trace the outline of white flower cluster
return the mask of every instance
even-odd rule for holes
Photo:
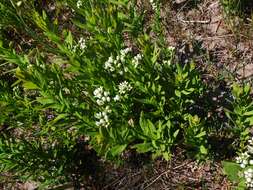
[[[248,188],[252,189],[253,187],[253,169],[251,168],[248,169],[244,171],[244,176],[246,180],[246,184]]]
[[[253,154],[253,136],[252,138],[248,140],[248,142],[247,149],[250,154]]]
[[[171,60],[164,60],[163,63],[163,65],[169,65],[167,66],[171,65]]]
[[[108,91],[104,91],[103,87],[101,85],[99,88],[95,89],[93,93],[96,99],[97,99],[96,101],[99,106],[101,106],[105,104],[106,102],[110,102],[111,100],[110,95],[109,97],[110,93]]]
[[[121,97],[118,95],[117,95],[112,99],[116,102],[121,100]]]
[[[19,7],[21,6],[23,2],[21,1],[19,1],[15,4]]]
[[[244,168],[248,165],[253,165],[253,157],[252,159],[253,151],[253,136],[252,138],[248,140],[247,151],[241,154],[240,156],[236,157],[236,163],[240,164],[241,169],[242,168]]]
[[[73,50],[75,53],[78,47],[80,50],[83,50],[87,48],[86,44],[86,40],[82,37],[81,37],[78,42],[73,48]]]
[[[82,0],[78,0],[76,4],[77,8],[81,8],[81,7],[83,4]]]
[[[84,50],[87,46],[86,47],[86,42],[84,38],[82,37],[81,37],[78,42],[80,49]]]
[[[89,94],[89,92],[84,90],[80,92],[82,93],[81,94],[85,95],[83,96],[88,96]]]
[[[138,54],[133,58],[132,62],[135,68],[137,68],[137,67],[140,63],[141,59],[142,61],[143,55],[139,54]]]
[[[242,153],[240,156],[236,157],[236,163],[240,164],[241,169],[242,168],[245,168],[249,163],[250,154],[249,156],[248,152],[244,152],[246,153]]]
[[[66,93],[64,94],[68,94],[69,95],[71,93],[69,89],[66,87],[65,86],[62,90]]]
[[[117,69],[120,69],[125,62],[126,55],[131,51],[131,48],[128,48],[120,50],[120,54],[116,56],[115,60],[113,57],[114,56],[110,56],[106,62],[105,61],[104,67],[105,69],[111,71],[109,72],[113,72]],[[120,74],[123,74],[123,71],[120,71]]]
[[[253,157],[252,159],[253,153],[253,137],[249,140],[248,141],[247,150],[243,153],[236,157],[236,163],[240,164],[241,169],[242,168],[245,168],[249,166],[253,166]],[[244,175],[246,182],[246,184],[249,189],[253,189],[253,170],[252,168],[248,168],[244,171]]]
[[[95,114],[95,118],[99,120],[97,122],[96,120],[96,125],[99,126],[106,127],[106,128],[110,125],[109,118],[108,114],[112,112],[112,110],[108,107],[110,106],[106,106],[106,108],[101,112]]]
[[[123,95],[127,93],[125,92],[128,92],[132,90],[132,86],[126,81],[123,82],[122,82],[118,85],[119,93],[119,94]]]

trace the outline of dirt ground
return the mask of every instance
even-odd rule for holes
[[[182,52],[184,59],[188,59],[192,58],[211,75],[218,78],[220,74],[226,78],[232,77],[240,80],[245,79],[250,80],[253,73],[253,33],[252,20],[247,15],[243,18],[234,16],[232,18],[225,15],[219,0],[204,0],[197,2],[191,3],[191,1],[179,1],[180,3],[165,3],[162,9],[163,22],[166,28],[166,35],[169,43],[177,47],[179,52]]]

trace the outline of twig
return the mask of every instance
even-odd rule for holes
[[[196,23],[203,24],[207,24],[211,23],[211,18],[210,18],[207,20],[184,20],[180,18],[177,16],[177,19],[182,22],[187,23]]]
[[[109,184],[104,187],[103,188],[103,189],[107,189],[109,187],[119,183],[120,185],[121,183],[126,177],[125,175],[124,177],[122,176],[120,177]],[[142,172],[138,172],[134,174],[129,177],[132,178],[140,174]]]
[[[71,183],[68,183],[61,185],[50,188],[47,190],[63,190],[68,188],[72,188],[73,186],[73,184]]]
[[[226,34],[224,35],[210,36],[209,37],[201,38],[201,40],[210,40],[222,38],[228,37],[232,37],[235,35],[231,34]]]
[[[216,26],[215,35],[217,33],[219,29],[222,22],[222,21],[221,19],[218,23],[217,28]]]
[[[122,180],[122,177],[125,178],[122,176],[120,177],[109,184],[104,187],[103,189],[107,189],[109,187],[114,185],[118,183]]]
[[[171,168],[163,172],[158,176],[150,183],[144,188],[143,189],[143,190],[146,189],[156,182],[156,181],[164,175],[168,173],[171,169]],[[173,170],[178,169],[184,166],[189,164],[191,162],[187,162],[187,163],[182,164],[174,168],[172,168]]]

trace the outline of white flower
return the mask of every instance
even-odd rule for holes
[[[106,127],[106,128],[110,125],[109,118],[108,114],[111,113],[110,107],[109,106],[105,106],[107,107],[101,112],[95,114],[95,118],[99,120],[94,123],[98,126]]]
[[[246,178],[246,182],[249,183],[251,182],[251,178]]]
[[[100,100],[98,100],[96,101],[99,106],[100,106],[104,105],[104,101]]]
[[[125,55],[129,53],[130,51],[131,53],[131,48],[126,48],[121,50],[120,49],[120,54],[123,55]]]
[[[65,87],[64,89],[63,87],[63,91],[67,94],[70,94],[70,90],[69,89]]]
[[[242,162],[245,166],[246,164],[247,166],[248,162],[247,160],[243,160]]]
[[[143,56],[141,54],[137,54],[135,57],[136,60],[141,60]]]
[[[253,165],[253,160],[250,160],[249,163],[251,165]]]
[[[84,50],[87,46],[86,47],[86,42],[84,38],[82,36],[79,40],[78,45],[79,43],[80,49]]]
[[[108,115],[106,115],[105,114],[104,119],[107,123],[109,120],[109,119]]]
[[[126,57],[127,53],[131,51],[131,49],[129,48],[124,49],[120,50],[120,52],[114,59],[113,56],[110,56],[106,62],[104,64],[104,68],[109,71],[112,72],[116,71],[117,69],[117,72],[122,73],[122,72],[121,68],[122,70],[123,65],[126,61]]]
[[[122,56],[121,55],[120,60],[123,64],[125,62],[125,58],[126,57]]]
[[[120,95],[121,94],[124,94],[129,91],[131,91],[132,87],[127,81],[123,81],[125,82],[121,82],[118,86]]]
[[[253,145],[253,137],[250,137],[252,138],[248,140],[248,143],[251,145]]]
[[[157,10],[157,4],[158,3],[154,2],[154,0],[150,0],[150,3],[153,9],[153,10]]]
[[[111,113],[112,111],[109,106],[106,106],[105,110],[107,113]]]
[[[102,113],[100,112],[95,114],[95,118],[100,119],[102,117]]]
[[[34,65],[30,64],[28,66],[27,64],[27,69],[30,70],[34,67],[32,66]]]
[[[246,181],[246,185],[249,187],[253,187],[253,178],[252,180],[253,174],[253,169],[251,168],[248,169],[244,171],[244,176]]]
[[[108,91],[104,91],[103,87],[100,86],[100,87],[94,90],[93,93],[93,94],[97,100],[96,101],[99,106],[101,106],[105,104],[106,102],[110,102],[111,98],[109,97],[110,93]]]
[[[110,56],[107,62],[109,63],[113,63],[113,61],[114,61],[112,56]]]
[[[76,6],[77,4],[77,8],[80,8],[82,5],[82,0],[78,0]]]
[[[22,5],[22,1],[19,1],[15,4],[19,7]]]
[[[245,152],[240,155],[241,156],[236,157],[236,163],[240,164],[241,167],[244,168],[249,164],[249,159],[250,155],[246,152]]]
[[[171,65],[171,60],[164,60],[163,63],[165,65]]]
[[[95,89],[93,93],[95,97],[100,98],[102,97],[103,89],[103,87],[98,87],[100,88]]]
[[[17,121],[17,125],[19,126],[23,126],[21,125],[25,124],[19,121]]]
[[[105,97],[109,96],[110,93],[106,91],[105,90],[104,95]]]
[[[108,61],[106,61],[104,65],[105,69],[111,68],[112,66],[112,64]]]
[[[117,101],[120,101],[120,96],[118,95],[117,95],[112,99],[116,102]]]
[[[86,96],[88,96],[90,94],[86,91],[82,91],[81,93]]]
[[[133,58],[132,63],[133,63],[135,68],[137,68],[137,67],[140,63],[141,60],[143,56],[140,54],[138,54]]]
[[[175,49],[175,47],[171,46],[170,46],[167,48],[171,51],[174,51]]]
[[[112,56],[111,55],[105,63],[104,66],[105,69],[111,71],[111,72],[115,71],[115,67],[114,64],[115,66],[115,60],[116,62],[117,65],[117,61],[115,59],[114,61]]]
[[[242,162],[240,165],[241,168],[245,168],[246,167]]]
[[[253,146],[248,145],[247,148],[249,153],[253,154]]]

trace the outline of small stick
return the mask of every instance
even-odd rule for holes
[[[171,168],[167,170],[163,172],[158,176],[150,183],[143,189],[146,189],[152,185],[154,183],[161,177],[166,174],[171,170]],[[189,164],[190,162],[186,163],[185,163],[174,168],[172,168],[174,170],[182,167]]]
[[[194,23],[205,24],[209,24],[211,22],[211,18],[210,18],[207,20],[184,20],[178,17],[177,18],[178,20],[185,23]]]

